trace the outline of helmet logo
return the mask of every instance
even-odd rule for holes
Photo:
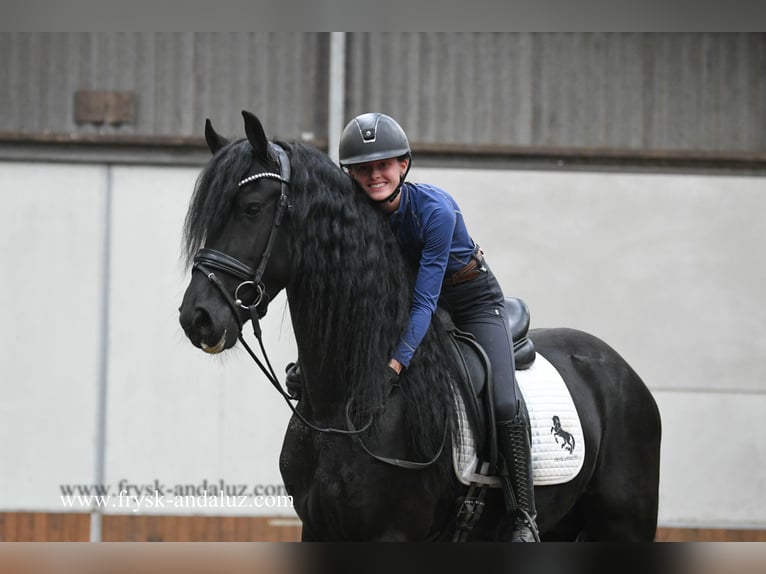
[[[363,137],[365,141],[374,141],[375,139],[375,130],[373,129],[368,129],[370,128],[363,130]]]

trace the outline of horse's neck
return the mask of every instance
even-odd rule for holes
[[[329,416],[336,416],[343,408],[347,399],[347,391],[337,373],[332,372],[327,368],[322,360],[323,349],[317,349],[315,343],[312,345],[298,342],[299,356],[304,382],[302,393],[302,400],[310,404],[313,412],[319,415],[323,413]]]
[[[328,367],[326,356],[329,351],[308,334],[297,328],[294,322],[294,329],[298,351],[298,359],[300,363],[304,381],[304,387],[302,391],[302,400],[312,405],[312,409],[315,413],[324,412],[329,415],[337,414],[345,405],[347,399],[348,389],[343,385],[341,376]],[[291,314],[295,311],[291,305]],[[290,299],[288,293],[288,304]]]

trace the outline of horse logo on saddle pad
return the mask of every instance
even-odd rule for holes
[[[553,424],[551,428],[551,432],[556,438],[557,445],[560,437],[562,440],[561,447],[567,450],[571,455],[575,447],[575,439],[571,434],[562,428],[559,416],[554,415],[552,418]]]

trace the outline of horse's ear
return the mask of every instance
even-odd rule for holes
[[[244,120],[247,138],[253,148],[255,156],[265,161],[268,157],[268,141],[261,123],[259,119],[253,114],[243,109],[242,113]]]
[[[205,138],[208,146],[212,154],[214,154],[225,145],[229,143],[229,141],[215,131],[210,120],[211,119],[206,119],[205,126]]]

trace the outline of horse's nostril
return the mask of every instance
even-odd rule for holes
[[[194,313],[192,321],[192,327],[199,332],[202,333],[209,331],[211,327],[212,323],[210,315],[204,309],[196,308]]]

